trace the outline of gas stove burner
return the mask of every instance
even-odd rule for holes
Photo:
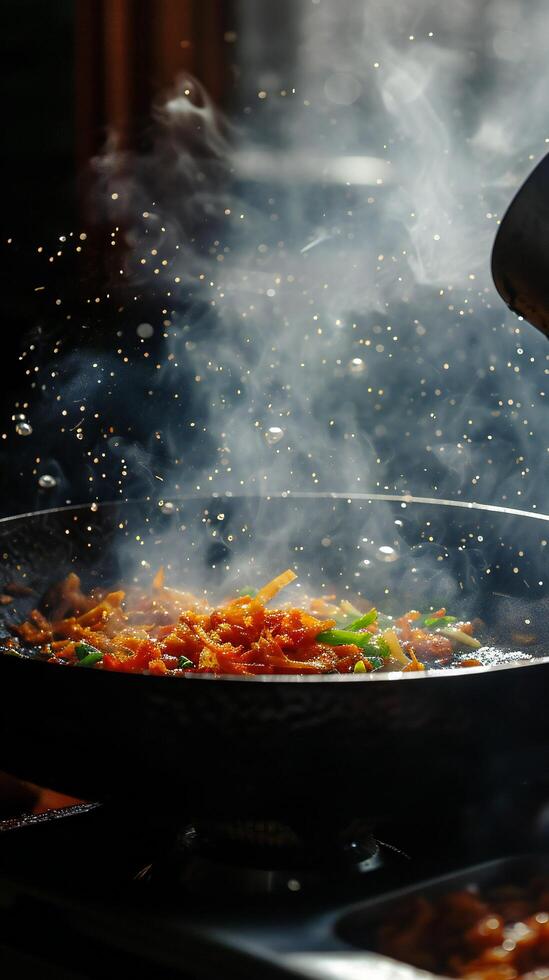
[[[314,825],[282,822],[278,820],[243,819],[215,820],[197,820],[186,827],[178,836],[175,850],[157,866],[153,865],[144,876],[163,887],[176,885],[194,894],[253,895],[280,895],[327,888],[380,867],[382,863],[380,849],[371,831],[371,825],[361,820],[354,820],[343,827],[327,826],[319,822]]]

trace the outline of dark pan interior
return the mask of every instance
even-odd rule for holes
[[[257,586],[291,564],[299,574],[296,600],[300,591],[333,591],[341,597],[364,596],[389,613],[444,604],[468,615],[481,615],[503,644],[510,629],[538,635],[537,653],[548,647],[546,562],[549,519],[504,512],[389,499],[280,496],[272,498],[193,498],[171,502],[169,513],[147,502],[95,505],[40,513],[0,522],[3,586],[15,579],[33,588],[34,596],[18,597],[13,605],[0,607],[0,621],[3,625],[24,614],[51,584],[75,569],[87,587],[139,580],[147,583],[161,563],[166,566],[168,583],[221,596],[233,587]]]
[[[144,785],[152,797],[202,812],[317,813],[319,807],[356,813],[389,811],[404,792],[439,795],[443,784],[449,800],[490,789],[490,781],[507,771],[510,755],[518,752],[537,771],[546,771],[549,722],[546,709],[549,663],[543,661],[523,666],[425,673],[421,675],[282,677],[231,679],[197,676],[182,680],[70,670],[30,660],[1,656],[0,767],[91,800],[132,795]],[[366,597],[389,612],[446,604],[457,612],[484,617],[489,638],[506,648],[513,631],[535,633],[538,643],[527,651],[541,659],[549,652],[545,565],[547,520],[510,513],[392,499],[293,497],[192,499],[175,501],[168,511],[145,502],[77,508],[22,517],[0,523],[4,586],[15,578],[35,591],[0,609],[3,626],[26,613],[46,587],[72,569],[81,574],[85,587],[138,579],[149,581],[159,564],[166,565],[168,582],[221,595],[236,586],[259,584],[289,565],[296,567],[301,589]]]

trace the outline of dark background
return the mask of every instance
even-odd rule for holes
[[[105,148],[109,132],[116,130],[122,149],[139,152],[146,143],[151,119],[151,106],[165,95],[180,74],[189,72],[201,81],[217,103],[228,108],[233,92],[235,44],[233,3],[210,0],[63,0],[45,4],[37,0],[14,0],[4,4],[1,50],[4,83],[3,200],[1,213],[4,286],[1,294],[3,381],[0,394],[0,417],[3,436],[0,445],[0,514],[86,497],[84,484],[67,471],[72,450],[56,447],[55,464],[36,456],[41,434],[52,444],[47,418],[40,412],[34,424],[33,440],[15,436],[13,414],[28,405],[29,357],[52,356],[48,343],[59,325],[62,334],[71,336],[74,353],[112,347],[112,332],[107,321],[113,310],[89,313],[89,297],[104,287],[109,275],[109,236],[95,211],[90,161]],[[59,481],[54,495],[37,492],[36,477],[46,467]],[[89,326],[89,336],[75,330],[75,321],[84,314]],[[52,296],[62,297],[63,311],[70,308],[69,320],[52,306]],[[85,227],[87,237],[77,256],[74,243]],[[111,475],[101,489],[105,497],[113,494]],[[147,319],[147,300],[143,301],[143,319]],[[98,425],[97,440],[105,434]],[[32,465],[38,457],[42,470]]]
[[[219,104],[230,96],[232,41],[224,40],[234,19],[233,4],[182,0],[84,0],[59,0],[45,5],[36,0],[21,0],[4,4],[1,52],[5,88],[3,157],[6,179],[2,215],[3,228],[20,241],[35,243],[61,233],[83,218],[85,206],[85,168],[90,158],[102,149],[109,129],[116,127],[126,146],[136,146],[147,124],[153,99],[172,85],[176,73],[189,70],[202,81]]]
[[[23,242],[62,228],[76,220],[75,152],[76,148],[75,115],[75,9],[72,0],[56,0],[55,4],[40,4],[30,0],[3,5],[2,60],[4,79],[4,133],[2,158],[5,169],[4,197],[2,222],[4,231]]]

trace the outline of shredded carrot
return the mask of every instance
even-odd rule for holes
[[[108,594],[103,601],[78,618],[77,622],[82,626],[87,626],[98,621],[104,620],[115,608],[119,607],[125,596],[124,591],[116,591]]]
[[[403,672],[423,671],[426,669],[424,664],[419,661],[418,660],[414,651],[410,650],[411,661],[405,668],[404,666]]]
[[[290,569],[288,569],[276,577],[266,584],[257,592],[256,599],[265,604],[275,597],[281,590],[297,578],[297,575]]]

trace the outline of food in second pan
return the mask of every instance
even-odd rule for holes
[[[181,676],[188,672],[224,674],[278,674],[369,673],[383,670],[422,671],[429,667],[480,665],[475,655],[481,644],[473,635],[473,624],[447,614],[444,608],[422,614],[413,610],[393,619],[372,608],[362,611],[345,600],[339,602],[332,596],[306,600],[306,609],[288,605],[268,609],[268,603],[297,576],[288,569],[254,594],[249,589],[213,608],[200,598],[165,586],[163,570],[159,571],[148,594],[120,591],[83,595],[77,575],[70,574],[50,596],[47,615],[34,609],[26,622],[15,626],[10,653],[22,652],[25,646],[38,649],[38,655],[53,663],[111,671]]]
[[[454,977],[466,977],[470,980],[516,980],[521,977],[530,980],[546,980],[549,976],[549,877],[533,879],[525,888],[512,885],[487,888],[455,891],[436,898],[416,896],[395,910],[388,921],[378,928],[376,949],[383,954],[437,974]]]

